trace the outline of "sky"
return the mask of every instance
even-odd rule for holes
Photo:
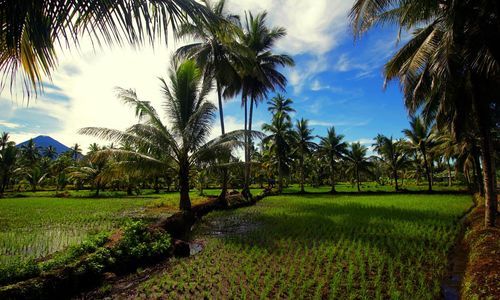
[[[408,126],[408,117],[397,82],[393,82],[384,90],[383,65],[397,49],[397,30],[393,28],[376,28],[355,41],[349,23],[348,16],[353,0],[319,0],[311,1],[289,0],[227,0],[228,11],[242,15],[247,9],[255,13],[267,10],[269,26],[281,26],[287,29],[287,36],[277,43],[274,52],[289,54],[294,58],[296,66],[282,70],[288,80],[287,89],[281,93],[294,101],[294,119],[306,118],[314,129],[313,135],[324,136],[328,128],[334,126],[337,132],[343,134],[348,142],[358,141],[367,146],[371,146],[376,135],[380,133],[388,136],[401,137],[401,130]],[[28,101],[20,95],[13,94],[6,89],[0,93],[0,131],[9,132],[13,141],[19,143],[39,135],[48,135],[69,146],[79,143],[86,152],[90,143],[109,144],[109,142],[77,134],[79,128],[91,126],[124,129],[136,123],[133,109],[125,106],[116,98],[116,87],[134,89],[141,100],[151,101],[160,113],[163,99],[160,90],[160,78],[167,78],[172,53],[180,46],[191,41],[169,39],[168,47],[162,44],[144,46],[137,49],[130,46],[94,48],[88,39],[84,38],[79,49],[61,49],[58,54],[58,66],[50,79],[46,79],[44,93]],[[240,100],[237,96],[224,104],[226,131],[243,128],[243,113]],[[258,105],[253,120],[254,128],[259,129],[263,123],[271,122],[265,101]],[[220,135],[219,120],[215,120],[211,137]],[[209,98],[216,103],[216,96],[213,92]]]

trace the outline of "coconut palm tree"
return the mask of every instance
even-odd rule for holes
[[[176,31],[181,23],[190,18],[194,18],[208,22],[216,22],[217,18],[210,13],[205,7],[192,0],[159,0],[155,1],[123,0],[89,0],[73,1],[46,0],[42,1],[0,1],[0,16],[2,31],[0,38],[0,57],[1,87],[10,81],[11,87],[20,70],[23,83],[23,90],[29,94],[32,90],[36,93],[40,90],[43,77],[50,77],[52,71],[57,65],[58,46],[74,48],[84,35],[89,36],[96,45],[117,43],[121,44],[127,42],[136,46],[146,41],[153,43],[155,37],[167,37],[170,30]]]
[[[309,128],[308,121],[302,118],[296,121],[295,127],[296,139],[295,145],[295,150],[298,154],[299,160],[300,182],[300,192],[303,193],[305,192],[304,188],[305,176],[304,162],[305,156],[310,154],[317,146],[313,141],[314,137],[312,134],[313,129]]]
[[[71,147],[70,151],[71,153],[71,157],[72,157],[74,161],[77,161],[82,154],[81,153],[82,150],[79,144],[77,143],[76,143]]]
[[[20,148],[21,152],[21,157],[24,162],[23,164],[29,167],[32,167],[36,165],[39,161],[41,157],[40,151],[40,147],[36,146],[32,138],[29,141]]]
[[[57,154],[57,150],[51,145],[50,145],[45,149],[44,149],[43,153],[44,157],[46,157],[52,160],[56,158],[58,153]]]
[[[326,157],[330,166],[331,193],[335,193],[335,167],[337,160],[342,159],[347,155],[347,144],[343,140],[345,135],[337,135],[333,126],[327,130],[327,135],[324,137],[320,137],[320,142],[319,146],[318,153]]]
[[[373,165],[372,164],[367,156],[366,158],[367,151],[367,147],[363,146],[358,142],[350,144],[350,148],[347,152],[346,157],[351,166],[349,171],[353,174],[357,184],[357,189],[360,193],[360,172],[369,172],[369,168]]]
[[[178,33],[179,37],[193,37],[199,41],[181,47],[176,51],[175,56],[179,59],[189,58],[194,60],[215,80],[218,99],[219,113],[222,134],[225,134],[225,130],[223,108],[223,91],[224,87],[231,84],[238,76],[237,72],[232,64],[239,59],[239,54],[236,48],[236,36],[240,20],[239,16],[227,13],[225,9],[226,0],[220,0],[214,3],[209,0],[202,0],[203,3],[212,14],[225,22],[215,22],[209,23],[195,22],[183,24]]]
[[[276,42],[286,35],[286,30],[281,27],[270,28],[266,25],[267,21],[267,13],[263,12],[255,16],[249,12],[246,16],[243,30],[240,34],[240,42],[248,51],[245,60],[245,64],[238,69],[240,76],[240,84],[235,84],[228,89],[228,95],[234,95],[241,90],[242,102],[244,109],[244,128],[247,133],[245,142],[246,146],[245,157],[245,178],[244,195],[249,196],[250,173],[251,169],[250,160],[251,137],[253,112],[253,107],[265,98],[269,92],[278,89],[284,90],[287,82],[286,78],[278,69],[279,67],[294,66],[294,61],[290,56],[282,54],[273,54],[272,49]]]
[[[18,152],[14,142],[9,141],[9,133],[3,132],[0,141],[0,194],[1,196],[4,192],[14,172],[17,159],[17,154]]]
[[[412,117],[410,121],[410,129],[405,129],[402,131],[409,140],[411,148],[422,155],[423,162],[425,170],[428,183],[428,191],[431,192],[432,190],[432,184],[431,171],[432,165],[429,164],[428,159],[428,153],[432,146],[433,147],[434,143],[432,135],[431,127],[426,124],[421,117]]]
[[[402,140],[395,140],[391,137],[389,138],[383,135],[379,135],[375,138],[376,142],[374,149],[380,156],[382,161],[390,170],[395,181],[395,190],[398,191],[399,190],[398,181],[398,171],[400,170],[409,164],[409,160],[408,155],[405,150]]]
[[[178,65],[174,64],[169,77],[169,85],[166,80],[161,79],[165,110],[172,126],[166,127],[156,111],[149,102],[139,100],[136,93],[131,90],[118,89],[118,96],[124,103],[132,106],[135,110],[140,122],[124,131],[96,127],[83,128],[78,132],[118,142],[126,141],[134,145],[135,151],[131,151],[119,149],[108,149],[103,151],[113,153],[123,169],[150,174],[151,171],[167,173],[169,169],[176,168],[180,189],[180,209],[185,211],[191,209],[191,203],[189,194],[190,186],[189,171],[199,162],[204,160],[213,155],[214,151],[236,146],[235,138],[243,136],[243,131],[232,132],[206,143],[215,115],[216,107],[206,99],[212,87],[210,78],[204,77],[200,68],[191,60],[186,60]]]
[[[110,153],[105,153],[108,155],[100,155],[97,153],[92,153],[83,158],[82,165],[70,167],[68,168],[69,178],[79,180],[86,183],[91,183],[95,191],[95,196],[98,197],[101,189],[110,181],[113,179],[112,160],[113,159]]]
[[[296,140],[295,132],[293,131],[291,122],[289,121],[285,112],[278,112],[273,118],[271,124],[263,124],[262,127],[263,131],[271,133],[263,140],[263,144],[268,145],[270,151],[273,155],[277,162],[278,178],[278,192],[281,193],[283,189],[283,179],[284,173],[287,169],[287,162],[289,164],[292,147]]]
[[[268,106],[268,111],[275,115],[279,113],[284,113],[284,116],[289,120],[287,121],[291,121],[291,117],[290,114],[296,111],[292,108],[293,100],[289,98],[285,98],[283,95],[278,93],[275,97],[271,98],[271,100],[267,102]]]
[[[212,14],[222,20],[221,22],[201,22],[195,19],[192,22],[183,24],[178,33],[180,37],[188,36],[194,37],[197,41],[177,49],[175,56],[179,59],[189,58],[194,60],[204,69],[205,76],[209,76],[215,80],[218,102],[220,124],[222,136],[226,133],[225,129],[223,107],[223,98],[228,98],[224,93],[224,88],[238,79],[238,74],[234,66],[238,63],[241,57],[241,52],[245,50],[236,42],[236,36],[239,29],[240,20],[239,16],[227,13],[225,9],[226,0],[220,0],[214,3],[208,0],[204,0],[203,3]],[[227,189],[228,179],[227,168],[222,167],[222,190],[220,196],[221,201],[227,204],[225,200]]]
[[[463,133],[463,128],[478,128],[480,143],[483,176],[485,191],[485,226],[494,226],[497,213],[497,206],[494,152],[491,132],[494,125],[492,106],[498,105],[500,61],[500,47],[496,42],[500,37],[500,8],[496,0],[460,1],[395,1],[357,0],[354,5],[351,14],[354,31],[358,35],[379,24],[394,23],[404,29],[417,28],[414,32],[412,39],[403,46],[386,65],[385,70],[386,81],[398,78],[402,84],[406,105],[412,114],[420,109],[427,118],[435,118],[440,129],[451,126],[451,132],[456,135]]]

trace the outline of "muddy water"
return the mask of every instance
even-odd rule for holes
[[[460,299],[460,293],[461,283],[465,272],[467,261],[467,253],[465,247],[461,241],[455,247],[450,257],[450,263],[448,273],[441,286],[443,299],[448,300],[453,300]]]

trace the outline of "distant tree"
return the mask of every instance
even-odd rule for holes
[[[409,164],[409,160],[408,155],[405,151],[402,139],[394,141],[392,137],[389,138],[382,135],[378,135],[376,139],[376,143],[374,149],[379,155],[384,164],[388,167],[391,172],[395,182],[395,190],[398,191],[399,190],[398,181],[398,171],[405,167]]]
[[[48,158],[51,159],[55,159],[57,156],[57,150],[51,145],[48,146],[48,147],[44,149],[43,154],[43,156]]]
[[[372,165],[372,164],[367,156],[367,147],[363,146],[359,142],[350,144],[350,148],[347,152],[346,157],[350,164],[351,169],[350,170],[356,180],[358,193],[360,190],[360,173],[363,172],[369,173],[369,169]]]
[[[327,135],[324,137],[320,137],[319,149],[318,153],[326,157],[328,161],[330,168],[331,193],[335,193],[335,167],[337,160],[344,158],[347,153],[347,143],[343,142],[344,136],[340,134],[337,135],[333,126],[327,130]]]
[[[9,133],[3,132],[0,138],[0,196],[4,193],[7,186],[14,173],[17,159],[17,154],[18,152],[14,142],[9,141]]]
[[[278,180],[278,192],[281,193],[283,189],[283,176],[287,169],[287,164],[290,160],[290,158],[292,147],[296,140],[295,132],[292,129],[292,125],[287,116],[287,112],[281,111],[274,115],[271,124],[263,124],[262,129],[266,132],[270,133],[263,141],[263,143],[268,145],[270,151],[277,162]]]
[[[82,152],[80,145],[77,143],[75,143],[71,148],[71,155],[74,161],[77,161],[81,155],[81,150]]]
[[[410,144],[411,148],[418,152],[422,155],[424,166],[428,183],[428,190],[432,191],[431,166],[428,159],[428,153],[430,149],[434,144],[433,139],[431,135],[432,134],[431,127],[426,124],[422,118],[418,117],[412,117],[410,121],[410,129],[404,129],[403,132],[408,139]]]
[[[314,137],[312,134],[312,130],[308,124],[308,120],[302,119],[296,121],[295,127],[296,137],[296,141],[294,146],[299,158],[300,184],[300,189],[301,193],[304,193],[305,171],[304,161],[306,156],[311,154],[312,152],[317,146],[313,141]]]

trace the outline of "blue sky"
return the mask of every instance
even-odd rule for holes
[[[359,141],[369,147],[378,133],[400,137],[402,129],[408,126],[408,119],[397,82],[393,82],[384,91],[382,72],[383,65],[396,49],[397,30],[376,28],[355,42],[351,34],[347,17],[352,1],[338,0],[297,1],[293,0],[230,0],[227,7],[237,14],[249,9],[256,13],[266,9],[269,13],[269,24],[286,27],[289,35],[276,45],[275,52],[291,54],[295,60],[296,67],[283,70],[289,81],[285,95],[294,100],[295,118],[308,118],[316,135],[324,135],[328,127],[335,126],[337,132],[344,134],[347,141]],[[60,50],[58,68],[45,86],[45,93],[28,104],[22,97],[11,94],[5,89],[0,96],[0,131],[10,132],[14,141],[20,142],[40,134],[50,135],[68,146],[79,142],[85,150],[94,138],[77,135],[76,130],[88,126],[99,126],[123,129],[135,122],[132,110],[123,106],[115,97],[116,86],[135,89],[140,98],[151,101],[160,110],[162,101],[157,77],[167,77],[171,52],[178,46],[189,41],[170,42],[168,48],[161,44],[154,47],[146,46],[140,49],[113,47],[94,49],[86,38],[77,51]],[[243,116],[239,99],[231,99],[225,104],[226,122],[229,130],[241,128]],[[254,122],[257,129],[271,118],[264,102],[259,105],[255,113]],[[214,137],[219,133],[218,120],[214,125]],[[215,93],[210,99],[215,102]]]

